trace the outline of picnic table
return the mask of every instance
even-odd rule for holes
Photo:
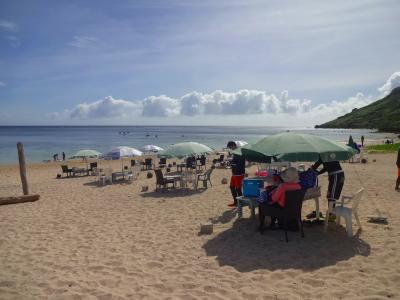
[[[244,206],[248,206],[251,211],[251,218],[255,218],[255,208],[258,207],[258,203],[257,198],[259,197],[248,197],[240,196],[238,197],[237,198],[237,212],[238,218],[242,218],[242,211]],[[307,189],[304,197],[303,201],[312,200],[316,201],[315,202],[316,208],[316,215],[317,221],[319,218],[319,199],[321,195],[321,186]]]
[[[73,167],[72,170],[72,175],[75,176],[76,174],[80,174],[80,175],[84,174],[88,175],[89,174],[89,170],[85,168],[81,168]]]
[[[119,172],[113,172],[112,175],[112,180],[113,182],[116,181],[121,178],[124,180],[132,180],[133,176],[131,172],[127,171],[123,171]]]

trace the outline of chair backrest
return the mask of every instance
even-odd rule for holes
[[[286,191],[285,196],[285,203],[284,212],[287,218],[297,218],[297,219],[301,218],[301,213],[303,201],[305,193],[305,189],[300,189],[298,190]]]
[[[108,168],[104,170],[104,173],[107,178],[112,178],[112,174],[113,170],[110,168]]]
[[[206,163],[206,158],[204,155],[200,157],[200,162],[201,166],[204,166]]]
[[[204,174],[207,180],[210,178],[212,171],[213,173],[213,168],[211,168],[207,170]]]
[[[223,162],[224,160],[224,154],[222,154],[221,156],[220,154],[219,161],[219,162]]]
[[[150,158],[146,158],[145,161],[145,165],[151,165],[152,163],[152,159]]]
[[[93,162],[91,163],[90,164],[90,169],[97,168],[97,162]]]
[[[196,160],[192,157],[188,157],[186,160],[186,168],[193,168],[193,166]]]
[[[131,160],[131,167],[135,166],[136,165],[136,161],[134,160],[135,159]]]
[[[161,169],[154,169],[154,170],[156,177],[156,184],[163,184],[164,178],[163,174]]]
[[[165,165],[166,163],[166,158],[160,158],[159,163],[160,164],[161,164]]]
[[[61,165],[62,171],[65,172],[69,172],[68,166],[66,165]]]
[[[359,208],[358,207],[360,200],[361,200],[364,189],[365,188],[362,188],[354,194],[352,198],[352,210],[355,211]]]

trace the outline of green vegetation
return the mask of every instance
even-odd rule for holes
[[[382,132],[400,132],[400,87],[397,87],[387,96],[367,106],[357,109],[356,108],[351,112],[332,121],[319,125],[314,126],[317,128],[354,128],[377,129]]]
[[[370,145],[366,146],[367,150],[371,153],[390,153],[397,152],[400,147],[400,143],[397,143],[393,144],[386,144]]]

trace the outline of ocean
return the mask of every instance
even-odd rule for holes
[[[67,158],[80,149],[94,149],[100,152],[104,152],[116,146],[127,146],[137,148],[150,144],[156,145],[165,148],[172,144],[185,141],[193,141],[205,144],[216,149],[220,149],[225,146],[229,140],[241,140],[252,143],[266,136],[290,130],[296,132],[312,134],[343,142],[348,140],[350,133],[356,141],[360,142],[360,138],[363,134],[366,139],[382,140],[386,137],[384,133],[379,133],[369,130],[295,128],[273,127],[246,127],[224,126],[0,126],[0,164],[13,164],[18,162],[16,146],[16,142],[22,142],[24,146],[25,157],[27,162],[39,162],[52,159],[53,154],[58,153],[60,158],[63,150],[66,154]]]

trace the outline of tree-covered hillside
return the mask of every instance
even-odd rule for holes
[[[332,121],[319,125],[314,126],[317,128],[359,128],[378,129],[379,131],[392,132],[400,132],[400,87],[397,87],[387,96],[371,104],[359,109],[353,109],[353,111]]]

